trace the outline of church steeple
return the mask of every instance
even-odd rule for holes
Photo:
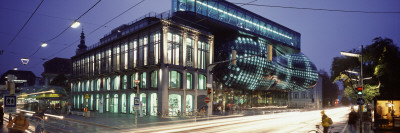
[[[83,28],[82,26],[82,30],[80,38],[81,38],[80,43],[78,46],[78,49],[76,51],[76,55],[86,52],[87,48],[87,46],[85,44],[85,37],[83,29]]]
[[[82,27],[82,32],[80,38],[81,38],[80,42],[79,46],[78,44],[79,49],[86,49],[87,47],[85,44],[85,37],[84,32]]]

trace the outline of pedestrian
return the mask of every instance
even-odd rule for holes
[[[200,110],[200,116],[203,116],[204,118],[205,114],[205,107],[202,107]]]
[[[29,122],[25,117],[23,112],[21,111],[18,116],[10,121],[7,126],[9,133],[24,133],[25,131],[29,126]]]
[[[4,115],[4,110],[2,106],[2,104],[0,104],[0,118],[1,116],[0,121],[0,125],[3,125]]]
[[[350,129],[350,133],[356,133],[357,126],[356,122],[357,124],[358,116],[356,112],[355,112],[353,107],[352,106],[351,111],[349,115],[348,124]]]
[[[323,131],[324,133],[328,133],[329,128],[332,123],[331,117],[330,119],[325,113],[323,109],[321,112],[322,117],[322,121]]]

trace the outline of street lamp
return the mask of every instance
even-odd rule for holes
[[[136,83],[137,90],[136,97],[139,97],[139,86],[140,80],[134,80],[135,85]],[[135,125],[137,128],[137,114],[138,116],[137,111],[140,109],[136,109],[138,110],[135,110]]]
[[[80,26],[80,22],[76,21],[70,26],[73,28],[78,28]]]
[[[47,47],[48,44],[44,42],[41,44],[41,47]]]
[[[360,79],[361,86],[363,88],[364,88],[363,86],[363,45],[361,45],[361,52],[360,54],[345,52],[341,51],[341,55],[345,56],[354,57],[361,57],[361,62],[360,66],[361,64],[360,74],[360,78],[361,80],[362,79],[361,81]],[[362,133],[362,110],[361,105],[360,103],[358,110],[359,110],[360,120],[360,133]],[[362,96],[361,97],[362,99]]]
[[[359,72],[351,70],[345,70],[346,72],[355,74],[359,74]]]
[[[137,86],[137,95],[139,95],[139,86],[140,80],[134,80],[134,82]]]
[[[354,57],[360,57],[361,55],[360,54],[345,52],[341,51],[341,53],[340,51],[341,55],[345,56]]]
[[[21,62],[25,65],[28,64],[29,60],[28,58],[21,58]]]

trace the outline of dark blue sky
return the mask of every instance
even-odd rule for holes
[[[250,6],[242,6],[253,12],[301,33],[301,49],[316,65],[318,69],[323,69],[329,72],[333,57],[340,56],[340,51],[345,51],[357,48],[361,45],[367,45],[371,43],[372,39],[379,36],[391,38],[399,47],[400,41],[400,14],[373,14],[318,11]],[[96,0],[45,0],[34,16],[11,45],[5,50],[3,55],[0,55],[0,74],[17,66],[21,70],[27,70],[32,71],[40,78],[43,71],[43,65],[44,61],[40,58],[52,58],[56,57],[69,58],[74,55],[78,44],[81,28],[75,29],[70,28],[63,34],[53,41],[48,42],[48,47],[40,49],[35,55],[30,58],[30,62],[26,66],[22,65],[20,59],[24,57],[28,57],[32,54],[39,48],[42,41],[48,40],[56,36],[94,4],[98,1]],[[171,0],[147,0],[131,10],[117,18],[105,26],[90,34],[89,33],[132,6],[139,2],[139,0],[104,0],[79,20],[86,34],[86,44],[91,45],[98,42],[105,34],[109,33],[112,29],[124,24],[128,23],[150,12],[163,12],[171,9]],[[356,0],[351,1],[345,0],[325,1],[309,0],[299,1],[277,0],[258,0],[252,4],[260,4],[299,7],[350,10],[375,11],[400,12],[400,0],[395,0],[374,1]],[[41,0],[0,0],[0,39],[0,49],[4,49],[31,15]],[[227,0],[234,3],[244,3],[254,0]]]

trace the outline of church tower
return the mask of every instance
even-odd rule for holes
[[[83,27],[82,29],[82,32],[80,38],[81,38],[80,43],[78,46],[78,48],[76,52],[76,55],[86,52],[87,48],[87,46],[85,44],[85,36],[83,31]]]

